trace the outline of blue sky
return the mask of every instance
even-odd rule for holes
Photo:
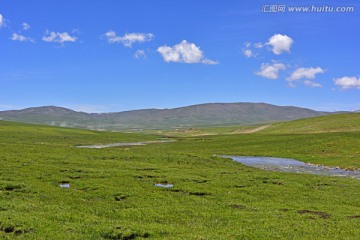
[[[208,102],[264,102],[279,105],[291,105],[329,111],[360,109],[360,1],[328,1],[324,0],[302,1],[205,0],[190,1],[154,0],[108,0],[104,1],[56,0],[1,0],[0,8],[0,110],[17,109],[36,106],[53,105],[89,112],[105,112],[149,108],[170,108]],[[311,12],[291,12],[291,7],[312,7],[317,7]],[[347,13],[337,7],[354,7]]]

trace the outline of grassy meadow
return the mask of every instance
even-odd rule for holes
[[[62,128],[0,121],[0,239],[298,239],[357,239],[360,234],[360,181],[355,179],[268,171],[248,167],[234,161],[215,156],[221,154],[283,157],[294,158],[301,161],[352,169],[360,169],[360,114],[340,114],[281,123],[276,123],[259,130],[251,131],[251,127],[231,127],[197,130],[200,134],[185,133],[145,134],[104,132]],[[120,142],[152,141],[164,136],[178,140],[171,143],[156,143],[143,146],[117,147],[98,149],[78,148],[74,146]],[[154,183],[173,183],[173,188],[154,187]],[[70,188],[60,188],[59,183],[70,183]]]

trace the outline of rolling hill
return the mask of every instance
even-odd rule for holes
[[[356,132],[360,131],[360,113],[355,112],[353,113],[348,113],[334,114],[323,116],[316,117],[312,118],[301,119],[287,122],[283,122],[275,123],[271,125],[265,129],[258,132],[264,133],[285,134],[312,134],[319,133],[342,132]]]
[[[11,121],[44,124],[57,126],[96,129],[101,129],[112,130],[136,128],[141,129],[152,129],[179,128],[201,126],[224,125],[240,125],[266,123],[280,121],[286,121],[330,114],[325,112],[320,112],[308,109],[290,106],[279,106],[263,103],[209,103],[171,109],[149,109],[128,111],[112,113],[102,113],[100,114],[79,112],[60,107],[52,106],[29,108],[21,110],[0,111],[0,119]]]

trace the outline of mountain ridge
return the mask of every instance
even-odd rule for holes
[[[14,110],[0,111],[0,118],[4,120],[31,123],[37,123],[58,126],[94,129],[116,130],[134,128],[169,128],[236,124],[241,125],[293,120],[330,114],[330,112],[315,111],[310,109],[292,106],[280,106],[264,103],[236,102],[238,103],[206,103],[174,108],[160,109],[143,109],[104,113],[87,113],[79,111],[75,111],[67,108],[55,106],[47,106],[26,108],[21,110]]]

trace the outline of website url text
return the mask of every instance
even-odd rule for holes
[[[353,6],[336,6],[338,7],[324,5],[320,6],[313,5],[311,6],[296,6],[276,5],[262,5],[262,7],[261,11],[265,13],[283,13],[287,12],[302,13],[350,13],[355,11],[355,7]]]

